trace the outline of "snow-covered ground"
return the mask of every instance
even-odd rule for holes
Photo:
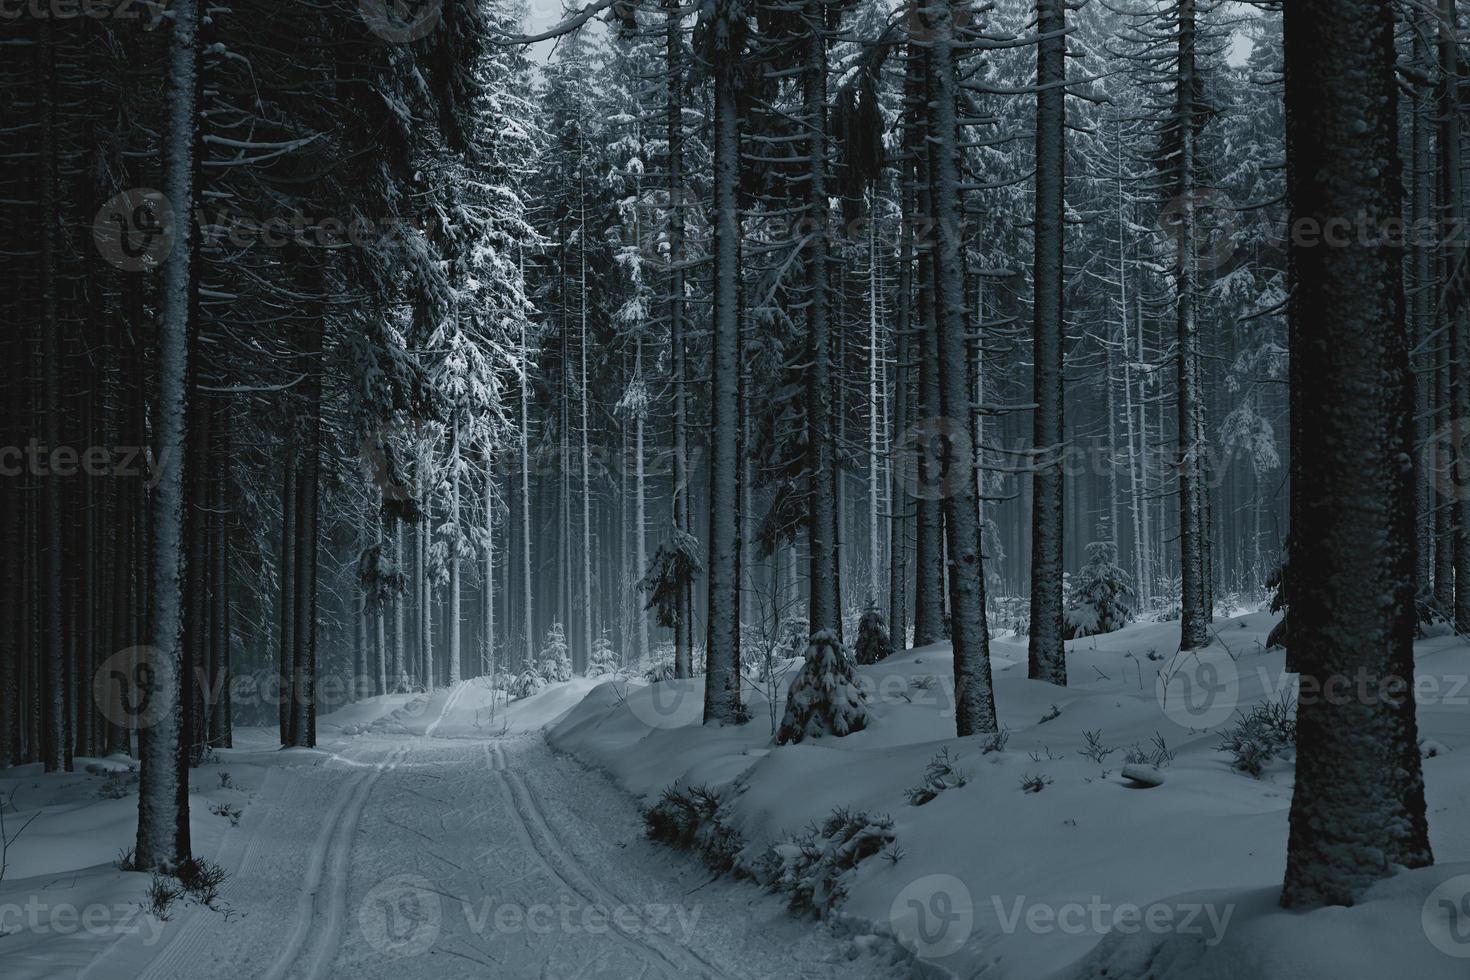
[[[231,873],[211,909],[180,899],[165,922],[143,911],[150,876],[118,871],[112,860],[129,845],[136,818],[136,792],[98,797],[110,777],[83,772],[47,776],[30,769],[5,772],[0,792],[16,795],[9,828],[36,817],[10,852],[11,863],[0,889],[0,974],[6,980],[41,978],[200,980],[207,978],[488,978],[884,977],[890,963],[787,916],[779,900],[740,883],[711,879],[699,861],[647,842],[635,802],[600,774],[549,750],[537,731],[572,708],[595,684],[580,679],[492,712],[489,688],[475,680],[425,697],[381,697],[320,719],[320,749],[280,751],[270,730],[238,730],[235,747],[192,775],[194,850]],[[208,810],[223,800],[240,809],[239,825]]]
[[[751,725],[709,730],[698,725],[702,682],[610,683],[597,690],[550,731],[550,744],[608,772],[618,784],[651,805],[674,782],[721,790],[724,822],[743,839],[742,865],[759,871],[763,856],[839,807],[890,816],[897,850],[869,858],[846,877],[847,897],[835,913],[851,931],[897,938],[943,974],[1005,978],[1353,978],[1470,977],[1470,648],[1453,638],[1424,641],[1417,650],[1421,729],[1436,867],[1387,881],[1362,906],[1296,915],[1277,908],[1292,787],[1291,759],[1270,762],[1259,779],[1237,771],[1218,745],[1239,711],[1295,693],[1281,652],[1264,649],[1274,617],[1258,612],[1218,622],[1214,646],[1197,657],[1175,657],[1178,624],[1147,624],[1069,644],[1069,688],[1027,681],[1024,638],[994,642],[996,701],[1008,738],[1000,751],[986,751],[987,738],[952,738],[951,651],[941,646],[903,653],[858,672],[870,694],[868,729],[846,737],[772,749],[768,707],[756,694]],[[917,807],[905,795],[944,749],[967,780]],[[1121,775],[1129,751],[1156,754],[1158,738],[1173,758],[1157,768],[1163,784],[1148,789]],[[1087,757],[1089,731],[1105,756]]]
[[[1450,637],[1418,645],[1420,716],[1436,867],[1384,881],[1360,907],[1295,914],[1277,908],[1293,773],[1290,757],[1269,762],[1259,779],[1235,770],[1218,743],[1238,711],[1293,691],[1281,654],[1263,649],[1272,618],[1258,612],[1218,623],[1215,647],[1198,658],[1174,658],[1175,626],[1150,623],[1072,645],[1068,689],[1026,681],[1024,641],[995,642],[996,696],[1008,739],[953,739],[948,649],[911,650],[859,671],[870,698],[868,728],[849,737],[772,749],[770,704],[750,689],[751,723],[721,730],[701,726],[701,681],[575,680],[506,706],[480,679],[424,696],[377,697],[320,719],[320,749],[279,751],[273,731],[249,728],[191,778],[194,850],[230,872],[212,908],[180,898],[164,921],[145,911],[150,876],[116,870],[133,833],[137,795],[126,759],[81,760],[73,775],[10,769],[0,779],[8,833],[27,827],[9,851],[0,897],[0,978],[201,978],[454,977],[813,977],[1162,978],[1465,978],[1470,963],[1470,647]],[[769,870],[769,854],[838,807],[890,817],[893,843],[841,878],[846,894],[822,924],[789,913],[782,898],[750,882],[712,874],[698,858],[646,840],[639,810],[675,783],[719,791],[724,825],[740,834],[742,867]],[[963,777],[920,806],[907,797],[942,750]],[[1141,784],[1121,775],[1130,749],[1161,763]]]

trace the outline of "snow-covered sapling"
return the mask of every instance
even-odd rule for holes
[[[946,747],[935,755],[926,766],[923,780],[919,785],[908,789],[906,795],[911,805],[920,806],[932,800],[946,790],[967,785],[968,775],[965,770],[959,767],[954,756]]]
[[[546,682],[541,673],[536,667],[527,666],[515,679],[511,684],[509,694],[512,699],[524,699],[535,695],[545,686]]]
[[[811,637],[804,665],[791,685],[781,726],[775,742],[782,745],[830,734],[840,737],[865,728],[867,719],[864,695],[856,683],[853,667],[833,631],[821,631]]]
[[[548,631],[546,641],[539,658],[539,668],[543,680],[548,683],[558,683],[570,681],[572,677],[572,669],[569,648],[562,623],[557,622],[552,624]]]
[[[586,676],[590,678],[614,674],[618,673],[622,667],[621,660],[614,649],[608,636],[604,634],[595,641],[590,655]]]
[[[1115,632],[1132,621],[1134,610],[1134,593],[1124,569],[1116,563],[1116,546],[1110,541],[1098,541],[1086,546],[1089,560],[1072,582],[1065,613],[1065,638],[1072,639]]]
[[[1218,749],[1231,755],[1234,769],[1260,779],[1271,760],[1294,753],[1296,741],[1296,704],[1289,695],[1283,695],[1280,699],[1261,701],[1248,712],[1243,711],[1238,714],[1235,725],[1224,733]]]
[[[892,821],[888,816],[838,807],[821,823],[797,838],[778,845],[771,850],[774,870],[770,877],[773,888],[787,895],[789,908],[793,911],[821,915],[831,910],[845,897],[851,872],[865,859],[885,852],[901,856],[901,852],[890,850],[897,844]]]
[[[892,655],[894,648],[884,617],[875,603],[870,602],[859,622],[855,653],[856,663],[860,665],[874,665]]]

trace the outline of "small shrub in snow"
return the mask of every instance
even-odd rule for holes
[[[993,600],[993,610],[991,619],[997,634],[1008,632],[1016,637],[1029,635],[1030,617],[1029,600],[1025,597],[1007,596],[999,596]]]
[[[522,699],[530,697],[540,692],[547,683],[538,668],[527,666],[512,682],[509,689],[510,696],[514,699]]]
[[[1283,695],[1278,701],[1261,701],[1248,712],[1239,712],[1235,725],[1224,733],[1218,749],[1231,755],[1233,768],[1259,779],[1271,761],[1294,751],[1296,740],[1296,705],[1289,696]]]
[[[858,665],[869,665],[877,663],[892,655],[894,648],[886,623],[880,611],[875,603],[870,603],[860,619],[858,626],[858,636],[855,649],[855,660]]]
[[[243,812],[239,808],[227,803],[216,803],[210,805],[209,809],[212,814],[224,817],[230,820],[232,826],[238,826]]]
[[[545,645],[539,655],[539,668],[542,678],[548,683],[558,683],[570,681],[572,677],[572,669],[570,655],[564,629],[560,622],[552,624],[548,631]]]
[[[98,787],[98,794],[99,798],[115,800],[125,798],[131,795],[138,782],[139,777],[130,771],[113,771],[107,773],[103,781]]]
[[[736,860],[744,844],[738,833],[722,822],[721,811],[722,802],[717,793],[702,786],[683,788],[672,786],[664,790],[659,802],[644,813],[647,836],[651,839],[680,848],[699,851],[712,869],[728,873],[736,868]]]
[[[808,620],[803,617],[792,617],[782,623],[780,636],[778,642],[778,655],[787,659],[802,657],[809,642],[811,632]]]
[[[1052,704],[1049,709],[1039,720],[1038,724],[1044,724],[1059,717],[1061,713],[1060,709],[1056,704]]]
[[[1160,598],[1160,604],[1157,618],[1159,622],[1175,622],[1180,620],[1182,616],[1182,580],[1179,576],[1175,575],[1163,579],[1159,584],[1158,591]]]
[[[218,896],[218,890],[227,877],[227,873],[223,867],[201,858],[191,858],[180,866],[176,873],[178,880],[184,891],[201,904],[212,907]]]
[[[1107,756],[1117,751],[1117,747],[1108,747],[1103,745],[1101,739],[1101,730],[1095,731],[1083,731],[1085,745],[1079,753],[1084,757],[1100,765],[1104,762]]]
[[[1134,609],[1134,592],[1129,584],[1127,574],[1116,562],[1116,546],[1107,541],[1099,541],[1087,545],[1089,560],[1072,582],[1072,587],[1064,613],[1064,638],[1071,639],[1115,632],[1132,621]]]
[[[114,863],[117,868],[122,871],[135,871],[139,870],[136,866],[136,847],[127,847],[120,850],[117,858]]]
[[[1131,764],[1148,765],[1157,768],[1164,768],[1171,764],[1175,755],[1174,751],[1169,749],[1163,736],[1156,733],[1151,742],[1151,748],[1145,748],[1137,743],[1130,747],[1125,756],[1125,764]]]
[[[921,675],[916,675],[910,679],[910,687],[915,690],[922,691],[927,691],[935,689],[938,684],[938,679],[933,675],[923,674]]]
[[[864,728],[867,720],[863,694],[856,682],[853,669],[834,633],[823,631],[812,636],[804,664],[790,688],[782,723],[776,737],[777,745],[799,742],[826,734],[842,737]]]
[[[650,683],[652,683],[674,679],[676,671],[674,658],[671,651],[666,658],[658,659],[651,657],[642,670],[642,678]]]
[[[173,904],[184,892],[174,879],[156,873],[152,876],[146,896],[147,900],[143,909],[160,921],[169,921]]]
[[[586,676],[592,678],[604,676],[618,673],[622,666],[621,659],[613,648],[610,639],[604,634],[595,641],[590,655]]]
[[[774,847],[773,854],[778,866],[771,885],[786,896],[791,911],[821,915],[829,911],[845,897],[850,873],[865,859],[884,852],[897,842],[890,817],[838,808],[818,826],[814,826],[798,838]]]
[[[1009,729],[1003,728],[997,732],[993,733],[984,744],[982,750],[982,754],[1000,753],[1004,752],[1010,736]]]
[[[231,774],[227,771],[219,771],[217,774],[219,781],[219,787],[222,789],[231,789],[235,788],[232,782]]]
[[[1020,786],[1023,792],[1034,794],[1039,793],[1048,785],[1052,784],[1052,779],[1043,775],[1026,773],[1021,776]]]
[[[968,781],[968,774],[956,764],[956,760],[946,747],[932,758],[926,767],[923,780],[920,785],[907,789],[906,794],[910,805],[919,806],[932,800],[947,789],[966,786]]]

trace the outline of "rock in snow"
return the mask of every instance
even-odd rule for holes
[[[1157,767],[1144,764],[1129,764],[1122,769],[1122,776],[1139,786],[1150,788],[1162,785],[1165,781],[1164,775]]]

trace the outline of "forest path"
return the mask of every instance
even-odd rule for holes
[[[115,950],[96,961],[86,976],[156,980],[380,978],[614,979],[895,977],[895,965],[854,951],[822,926],[790,917],[779,900],[747,884],[715,879],[696,859],[645,841],[635,804],[599,773],[551,752],[539,734],[497,738],[437,738],[409,735],[344,739],[273,771],[218,856],[232,874],[219,896],[227,914],[196,908],[180,913],[157,950]]]

